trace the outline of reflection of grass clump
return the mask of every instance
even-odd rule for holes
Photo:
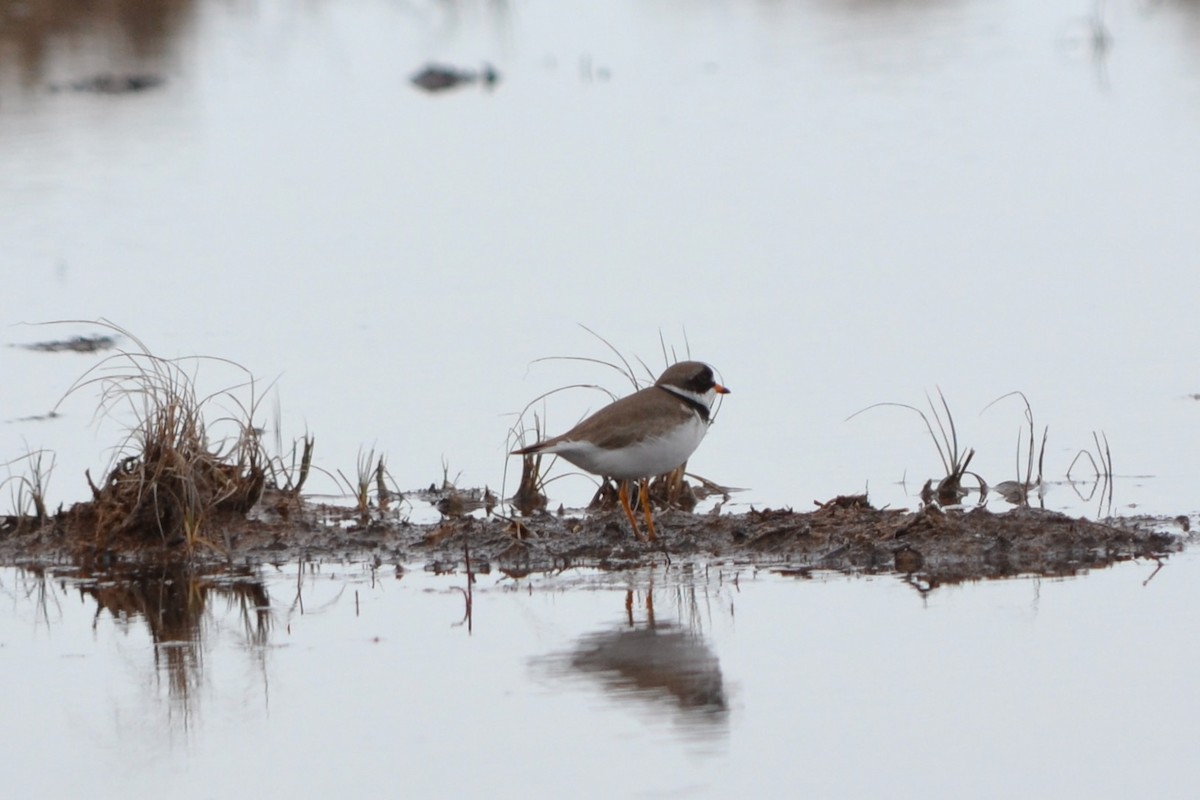
[[[102,392],[98,413],[109,414],[126,405],[135,420],[110,472],[98,488],[87,474],[94,500],[89,509],[98,547],[119,541],[128,544],[160,542],[186,545],[189,552],[199,544],[217,547],[203,536],[206,524],[222,512],[244,513],[261,497],[267,461],[258,433],[251,421],[257,402],[252,379],[207,396],[197,395],[194,372],[200,361],[216,361],[246,373],[242,367],[222,359],[165,359],[152,355],[142,342],[124,330],[108,325],[137,344],[137,351],[114,354],[84,374],[66,394],[97,384]],[[211,436],[205,414],[216,400],[233,408],[214,423],[232,431],[225,439]],[[235,393],[249,387],[250,401],[244,404]]]
[[[116,620],[144,619],[154,645],[154,659],[159,669],[168,679],[168,691],[184,712],[185,726],[190,715],[191,694],[202,678],[205,622],[214,620],[213,599],[223,599],[227,608],[235,610],[240,621],[245,644],[257,649],[267,645],[271,628],[270,598],[260,576],[247,570],[204,572],[180,561],[143,568],[108,570],[93,574],[85,571],[78,582],[79,590],[97,603],[96,615],[105,610]]]

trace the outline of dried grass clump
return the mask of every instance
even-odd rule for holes
[[[938,431],[934,433],[934,426],[927,415],[919,408],[906,403],[890,402],[874,403],[846,418],[850,420],[870,410],[882,407],[896,407],[912,411],[921,417],[941,459],[945,474],[935,486],[932,479],[927,480],[921,492],[922,503],[948,506],[960,504],[969,492],[963,485],[963,479],[969,476],[977,481],[981,504],[989,491],[987,483],[982,476],[967,469],[975,454],[975,449],[960,450],[955,423],[948,404],[939,386],[937,390],[942,413],[927,392],[926,399]]]
[[[375,447],[365,450],[359,449],[354,478],[348,477],[341,469],[337,470],[337,479],[353,499],[361,524],[366,525],[370,520],[372,507],[376,508],[381,515],[388,512],[394,502],[404,501],[404,496],[386,467],[386,457],[382,454],[376,455]]]
[[[530,516],[536,512],[545,510],[548,504],[548,496],[545,489],[546,480],[542,471],[542,463],[543,455],[539,453],[527,453],[522,456],[522,469],[517,490],[509,501],[522,516]],[[508,445],[514,445],[524,441],[525,434],[522,416],[510,432]],[[538,416],[533,414],[534,441],[540,440],[542,436],[541,424]]]
[[[1024,423],[1019,426],[1016,453],[1016,478],[991,485],[979,474],[968,469],[976,450],[962,451],[959,446],[956,425],[945,397],[937,388],[940,408],[926,392],[930,415],[912,405],[894,402],[875,403],[851,415],[848,420],[875,408],[891,406],[913,411],[921,417],[941,459],[945,475],[939,480],[927,479],[919,495],[924,506],[959,506],[969,493],[962,480],[968,476],[977,482],[978,504],[984,506],[990,493],[997,494],[1016,507],[1029,508],[1034,497],[1044,509],[1044,497],[1048,484],[1044,471],[1045,455],[1048,438],[1048,426],[1043,427],[1039,446],[1036,434],[1036,426],[1031,403],[1021,390],[1010,391],[990,402],[980,414],[1011,397],[1019,398],[1024,406]],[[1079,450],[1066,471],[1066,481],[1083,501],[1090,501],[1098,490],[1100,495],[1098,514],[1111,513],[1113,472],[1111,454],[1106,435],[1093,432],[1096,456],[1087,449]],[[1090,461],[1095,477],[1090,480],[1077,479],[1071,472],[1084,460]],[[1091,489],[1087,495],[1080,491],[1080,486]]]
[[[97,487],[87,475],[94,497],[87,512],[94,530],[94,544],[98,547],[162,544],[186,547],[190,553],[199,545],[222,549],[204,536],[206,525],[216,517],[227,513],[244,514],[257,502],[263,491],[267,458],[252,417],[257,405],[252,378],[244,368],[227,360],[201,357],[166,359],[153,355],[140,340],[123,330],[102,322],[132,340],[138,349],[109,356],[82,376],[67,392],[67,396],[90,386],[100,386],[99,414],[111,415],[122,409],[132,413],[134,421],[104,481]],[[196,392],[195,371],[201,363],[211,361],[232,367],[248,376],[245,382],[203,397]],[[219,438],[211,435],[205,414],[218,403],[229,409],[212,424],[230,434]],[[250,399],[244,403],[237,395],[248,389]]]
[[[24,455],[0,465],[7,470],[8,476],[0,481],[0,489],[7,487],[10,489],[13,516],[18,532],[28,524],[39,527],[47,520],[46,495],[46,488],[54,468],[55,458],[53,453],[44,449],[30,450]],[[24,470],[13,473],[13,466],[23,462],[25,466]]]

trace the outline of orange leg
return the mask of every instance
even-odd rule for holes
[[[619,486],[619,498],[623,508],[632,527],[635,536],[639,541],[643,540],[637,525],[635,516],[631,508],[628,495],[628,480],[621,480]]]
[[[649,496],[649,480],[646,478],[641,478],[639,485],[639,490],[648,532],[648,541],[656,541],[656,534],[651,512]]]

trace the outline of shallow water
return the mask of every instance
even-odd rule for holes
[[[1199,6],[1191,2],[1102,4],[1107,47],[1090,37],[1091,6],[1019,2],[650,4],[642,3],[289,3],[266,0],[245,5],[202,2],[156,7],[149,25],[108,17],[9,28],[0,49],[0,221],[3,342],[13,345],[85,332],[79,325],[43,330],[9,324],[104,317],[129,328],[160,356],[203,354],[236,360],[273,389],[254,419],[288,443],[308,430],[317,440],[314,492],[337,492],[336,471],[351,473],[360,449],[377,448],[404,489],[458,475],[461,485],[502,485],[510,416],[543,391],[577,381],[627,391],[622,378],[594,364],[532,361],[545,355],[611,356],[575,323],[585,323],[657,368],[659,339],[715,364],[734,391],[691,468],[723,484],[749,488],[739,503],[795,506],[868,487],[877,504],[912,505],[922,482],[942,469],[920,419],[895,408],[844,419],[875,401],[924,404],[924,392],[942,387],[976,467],[992,484],[1015,477],[1022,408],[1013,400],[980,414],[989,401],[1018,388],[1031,398],[1038,430],[1049,424],[1046,477],[1057,481],[1098,430],[1112,443],[1116,509],[1188,514],[1200,457],[1195,430],[1200,238],[1191,211],[1200,201],[1200,110]],[[5,460],[41,447],[56,453],[50,505],[86,498],[85,467],[97,478],[108,466],[128,416],[92,428],[96,391],[73,394],[56,420],[35,422],[98,357],[3,348],[0,369],[12,389],[0,401],[0,452]],[[429,96],[407,82],[429,60],[499,69],[500,84]],[[49,89],[103,72],[148,72],[166,79],[163,87],[121,97]],[[556,395],[542,409],[551,429],[562,429],[603,399],[582,391]],[[1056,485],[1046,505],[1092,515],[1097,504]],[[577,477],[556,483],[557,501],[583,503],[592,485]],[[244,379],[209,363],[199,375],[204,390]]]
[[[269,568],[236,581],[175,577],[176,588],[139,583],[140,606],[116,584],[1,569],[0,646],[11,691],[5,692],[3,744],[11,792],[65,795],[213,797],[269,793],[305,796],[399,790],[414,796],[452,796],[484,786],[501,798],[540,792],[588,797],[782,795],[941,797],[1190,795],[1190,737],[1200,700],[1191,669],[1197,658],[1196,556],[1189,551],[1152,577],[1154,564],[1132,563],[1073,580],[1010,580],[919,593],[898,578],[792,578],[737,565],[606,574],[575,570],[514,580],[498,574],[476,576],[470,628],[463,620],[465,576],[350,565]],[[183,600],[190,612],[157,603],[164,592]]]
[[[1000,395],[1020,388],[1049,432],[1045,475],[1058,482],[1097,430],[1112,443],[1114,511],[1196,515],[1200,269],[1200,182],[1200,5],[1185,0],[1091,4],[952,2],[312,2],[150,4],[151,17],[39,18],[0,29],[0,343],[16,345],[92,332],[84,325],[31,328],[20,323],[106,317],[133,331],[159,356],[211,355],[235,360],[259,378],[255,421],[286,444],[308,431],[317,439],[313,492],[335,492],[363,449],[374,447],[404,489],[458,476],[461,486],[502,485],[511,415],[545,390],[576,381],[627,390],[619,375],[587,362],[534,362],[547,355],[611,356],[578,322],[658,368],[660,341],[715,364],[732,392],[690,467],[723,484],[750,488],[730,507],[794,505],[868,488],[875,504],[908,505],[941,464],[919,418],[892,407],[845,419],[872,402],[918,403],[940,385],[975,467],[993,483],[1015,477],[1023,409]],[[0,654],[6,790],[14,795],[337,796],[368,793],[611,796],[1192,796],[1198,560],[1188,550],[1145,584],[1156,565],[1136,562],[1068,581],[1014,580],[919,592],[896,577],[795,579],[726,564],[695,571],[478,578],[467,627],[463,576],[340,565],[130,585],[0,568]],[[54,451],[49,506],[80,500],[118,454],[128,411],[95,420],[96,385],[69,396],[55,419],[39,420],[103,354],[47,353],[0,346],[0,463],[41,447]],[[499,69],[500,84],[429,97],[407,82],[429,60]],[[49,89],[103,72],[159,74],[164,86],[120,97]],[[555,431],[603,400],[580,391],[555,395],[537,408]],[[1103,514],[1092,486],[1052,485],[1047,507]],[[244,381],[240,371],[208,361],[198,374],[202,394]],[[583,503],[591,484],[574,477],[553,484],[552,502]]]

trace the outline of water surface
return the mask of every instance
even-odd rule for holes
[[[0,574],[6,612],[0,615],[0,639],[6,674],[22,688],[6,693],[4,743],[12,791],[111,796],[351,793],[399,790],[419,796],[447,796],[487,785],[502,798],[538,791],[586,796],[790,796],[799,790],[822,796],[1125,796],[1137,790],[1168,798],[1190,795],[1189,738],[1200,701],[1189,667],[1196,660],[1195,556],[1189,552],[1152,578],[1154,564],[1132,563],[1072,580],[1015,580],[968,585],[922,595],[899,579],[822,576],[807,581],[736,565],[605,574],[574,570],[513,580],[500,574],[477,576],[470,629],[463,621],[465,576],[332,564],[270,568],[234,581],[171,577],[193,623],[172,630],[156,619],[163,607],[133,602],[115,586],[52,571],[42,575],[6,568]]]
[[[163,357],[207,354],[235,360],[259,378],[255,419],[285,444],[310,431],[318,444],[312,491],[333,492],[362,449],[375,447],[405,489],[456,476],[462,485],[501,487],[511,415],[547,389],[577,381],[628,390],[618,374],[583,362],[533,362],[544,355],[610,356],[579,322],[658,368],[660,341],[716,365],[733,392],[690,467],[726,485],[749,487],[729,509],[806,504],[867,488],[876,504],[906,505],[942,466],[919,418],[895,408],[845,418],[875,401],[918,403],[940,385],[977,469],[993,483],[1016,477],[1024,410],[1011,399],[981,413],[1000,394],[1023,389],[1049,435],[1045,474],[1055,481],[1102,430],[1113,447],[1115,511],[1195,515],[1200,272],[1194,209],[1200,206],[1200,9],[1195,2],[712,2],[200,2],[158,5],[128,17],[87,8],[76,18],[33,15],[0,31],[0,342],[16,345],[91,331],[21,325],[55,319],[114,319]],[[793,579],[744,566],[479,578],[466,620],[465,575],[343,564],[269,567],[221,577],[174,572],[129,583],[73,571],[0,569],[1,745],[12,795],[180,796],[434,795],[1056,797],[1192,796],[1197,559],[1187,551],[1158,573],[1144,561],[1069,580],[1018,579],[920,592],[896,577]],[[95,391],[72,394],[54,419],[38,420],[102,354],[48,353],[0,347],[0,462],[43,447],[55,453],[49,507],[84,499],[117,454],[129,413],[95,419]],[[429,60],[500,71],[500,84],[429,96],[407,82]],[[69,90],[69,84],[104,73],[158,75],[161,87],[119,96]],[[600,395],[559,393],[538,409],[552,430],[570,426]],[[1045,504],[1077,514],[1105,513],[1089,490],[1055,484]],[[245,374],[207,361],[197,376],[202,394],[242,382]],[[554,483],[554,502],[584,503],[592,485],[575,477]]]

